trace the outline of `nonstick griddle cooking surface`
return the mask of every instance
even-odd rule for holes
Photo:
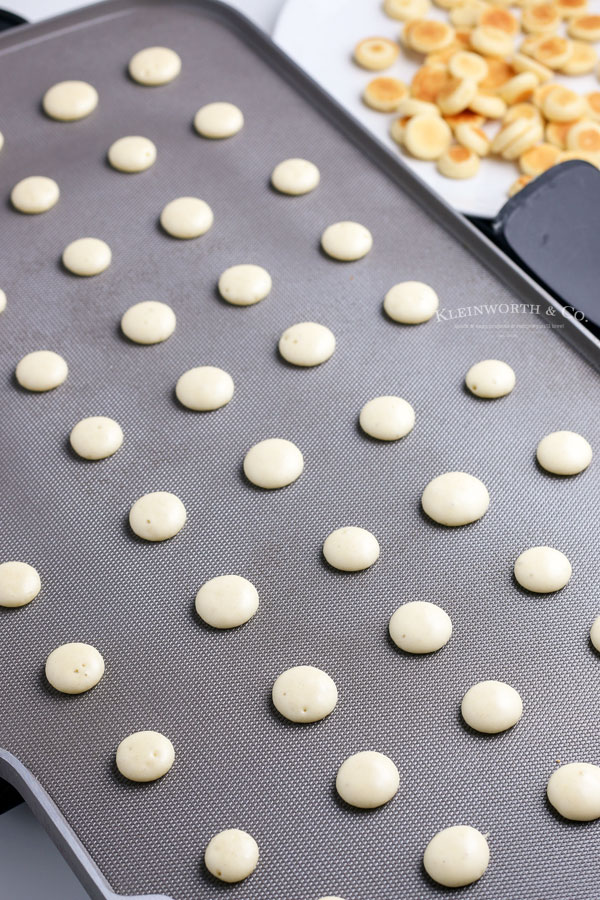
[[[62,192],[57,207],[37,218],[1,206],[2,284],[10,301],[2,318],[1,557],[29,560],[41,572],[43,591],[30,606],[0,615],[0,744],[33,772],[117,894],[163,893],[177,900],[312,900],[329,893],[353,900],[455,896],[429,882],[421,868],[422,849],[437,829],[466,822],[488,833],[493,862],[484,878],[460,896],[497,900],[597,900],[599,826],[567,824],[546,806],[545,783],[559,761],[599,761],[600,661],[588,643],[588,627],[600,610],[597,461],[576,479],[557,479],[536,468],[534,446],[548,431],[574,428],[600,449],[599,378],[559,335],[571,326],[478,237],[395,165],[395,181],[367,156],[388,158],[232,13],[203,3],[109,3],[9,36],[0,44],[1,126],[7,140],[0,161],[3,195],[26,174],[56,177]],[[281,670],[300,663],[326,668],[339,686],[340,702],[330,719],[304,728],[283,721],[270,706],[270,686]],[[335,770],[347,755],[367,747],[387,753],[401,769],[401,788],[391,804],[369,813],[347,808],[334,795]],[[436,526],[420,513],[420,493],[432,476],[461,468],[484,479],[492,504],[483,521],[455,531]],[[241,573],[256,583],[262,602],[257,616],[242,628],[222,633],[202,626],[193,610],[194,593],[205,580],[226,571]],[[442,652],[423,658],[404,656],[387,639],[387,620],[400,603],[416,598],[437,602],[451,614],[455,634]],[[504,679],[521,691],[526,713],[514,730],[491,738],[473,733],[460,723],[459,700],[474,681]],[[163,731],[176,745],[176,764],[164,780],[144,786],[126,782],[114,772],[114,749],[126,734],[145,727]],[[49,690],[42,673],[46,656],[60,642],[89,641],[106,657],[106,676],[90,693],[71,698]],[[290,438],[305,452],[305,472],[296,484],[266,493],[245,483],[240,464],[250,445],[270,435]],[[200,860],[213,833],[233,825],[250,831],[261,846],[261,865],[247,883],[224,887],[206,874]],[[152,489],[174,491],[188,507],[188,524],[173,541],[154,545],[135,540],[126,525],[130,503]],[[512,582],[512,564],[522,549],[545,542],[564,551],[573,562],[573,579],[560,594],[528,595]],[[209,415],[185,411],[173,400],[176,378],[200,363],[222,366],[233,375],[237,390],[230,405]],[[455,316],[410,329],[389,322],[380,307],[389,286],[407,278],[427,281]],[[320,545],[331,529],[348,524],[364,525],[380,538],[382,556],[374,568],[354,576],[330,570],[322,561]],[[292,368],[277,358],[277,339],[286,326],[309,318],[331,326],[339,342],[332,360],[314,370]],[[372,441],[357,430],[361,404],[382,393],[399,393],[417,409],[415,432],[393,445]],[[130,304],[149,298],[168,302],[177,313],[177,332],[161,346],[137,347],[120,336],[119,319]],[[40,99],[50,83],[84,77],[100,90],[99,110],[78,124],[57,124],[40,114]],[[81,417],[111,415],[124,426],[125,444],[113,458],[94,464],[75,458],[68,448],[68,432]],[[273,274],[273,294],[253,308],[239,309],[220,302],[214,286],[224,267],[247,260],[263,265]],[[162,234],[156,220],[165,203],[185,193],[206,198],[215,212],[215,227],[198,241],[181,242]],[[124,70],[132,53],[153,43],[171,46],[184,58],[181,76],[169,86],[147,90],[128,81]],[[13,366],[26,353],[46,346],[66,356],[71,370],[66,384],[43,396],[18,389]],[[355,264],[334,263],[319,252],[319,236],[326,225],[349,217],[367,225],[375,235],[372,253]],[[464,391],[463,377],[471,363],[490,356],[508,360],[518,375],[512,396],[484,402]],[[104,238],[113,248],[113,264],[103,275],[86,280],[67,274],[58,263],[65,244],[85,234]],[[192,133],[196,108],[213,99],[231,99],[246,113],[246,128],[232,140],[211,143]],[[124,134],[145,134],[158,144],[158,162],[144,174],[120,175],[105,164],[106,148]],[[274,164],[296,154],[317,162],[322,186],[297,200],[277,195],[267,184]],[[432,218],[433,211],[511,284],[510,289]],[[459,318],[459,306],[514,304],[483,315]],[[539,313],[523,311],[522,300],[541,303]]]

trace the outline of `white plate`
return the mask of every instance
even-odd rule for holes
[[[517,164],[499,159],[483,159],[477,176],[467,180],[452,180],[439,174],[434,163],[415,160],[399,149],[389,136],[388,129],[394,116],[370,110],[361,102],[361,94],[369,80],[377,75],[360,68],[352,62],[353,48],[361,38],[378,35],[396,39],[404,23],[388,18],[383,12],[381,0],[288,0],[278,18],[273,37],[278,44],[356,118],[390,148],[433,189],[452,206],[469,215],[494,217],[508,199],[507,190],[520,174]],[[418,53],[409,55],[401,49],[399,60],[386,73],[409,83],[422,58]],[[600,89],[596,74],[580,77],[559,77],[555,79],[582,93]],[[434,5],[428,17],[448,21],[447,13]],[[590,12],[600,12],[600,0],[589,0]]]

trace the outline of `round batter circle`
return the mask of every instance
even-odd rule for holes
[[[300,158],[290,158],[279,163],[274,169],[271,176],[271,183],[275,189],[284,194],[296,196],[311,192],[317,187],[320,181],[320,173],[318,167],[310,161]]]
[[[116,753],[116,763],[118,771],[126,778],[135,782],[150,782],[162,777],[171,769],[175,756],[174,746],[169,739],[161,733],[151,730],[134,732],[119,743]]]
[[[63,357],[53,351],[42,350],[31,352],[22,358],[17,365],[15,372],[18,383],[25,389],[36,392],[42,392],[54,389],[66,380],[68,373],[68,366]]]
[[[363,431],[373,438],[384,441],[395,441],[405,436],[413,429],[415,421],[415,413],[411,404],[397,396],[387,395],[374,398],[369,401],[362,407],[359,418],[359,422]]]
[[[321,720],[331,714],[337,704],[338,694],[336,684],[326,672],[313,666],[302,665],[290,668],[278,676],[272,688],[272,698],[274,706],[282,716],[291,721],[299,723],[311,723]]]
[[[426,514],[437,523],[447,526],[454,527],[469,524],[481,518],[487,510],[490,502],[489,494],[484,484],[476,477],[464,472],[448,472],[434,478],[426,487],[422,495],[422,507]]]
[[[468,389],[475,395],[482,398],[493,399],[502,397],[510,393],[515,386],[516,378],[514,371],[506,362],[489,358],[474,365],[468,370],[465,380]]]
[[[241,130],[244,124],[244,119],[242,111],[232,103],[226,102],[212,102],[200,108],[197,112],[194,119],[194,126],[198,134],[208,139],[224,139],[235,135]]]
[[[129,515],[129,521],[132,531],[139,537],[145,540],[154,542],[169,539],[176,535],[184,526],[187,516],[185,508],[181,500],[175,495],[169,492],[158,491],[145,494],[136,501],[131,508]]]
[[[401,324],[421,324],[431,319],[439,307],[439,299],[437,293],[427,284],[417,281],[406,281],[395,285],[386,293],[383,306],[388,317]]]
[[[373,751],[361,751],[347,758],[339,768],[336,779],[336,789],[340,797],[347,803],[358,808],[371,809],[381,806],[389,802],[396,795],[399,785],[399,775],[397,767],[390,758],[381,753]]]
[[[517,559],[514,566],[514,574],[517,581],[523,588],[535,593],[551,593],[562,589],[568,582],[572,573],[572,567],[567,557],[560,551],[548,546],[537,546],[524,551]]]
[[[285,439],[273,438],[261,441],[250,448],[244,459],[243,468],[247,479],[258,487],[269,489],[276,489],[284,487],[295,481],[302,473],[304,466],[303,454],[293,442]]]
[[[590,632],[590,639],[595,649],[600,653],[600,615],[594,621],[591,627]]]
[[[27,605],[36,597],[41,589],[41,582],[39,574],[33,566],[20,561],[6,561],[0,565],[0,607],[15,608]]]
[[[57,691],[73,695],[86,692],[95,686],[103,676],[105,667],[103,657],[95,647],[86,643],[72,642],[61,645],[51,652],[46,661],[45,668],[45,674],[48,681]]]
[[[123,433],[121,427],[114,419],[102,416],[92,416],[80,420],[73,428],[70,434],[70,443],[72,448],[77,455],[87,460],[101,460],[114,454],[121,446],[123,442]]]
[[[7,300],[6,294],[1,288],[0,290],[0,313],[4,312],[5,308],[6,310]]]
[[[489,864],[490,856],[489,847],[485,836],[473,827],[466,825],[456,825],[442,830],[433,837],[425,849],[423,860],[424,867],[428,875],[436,882],[447,887],[460,887],[473,883],[483,876]]]
[[[220,368],[211,366],[203,366],[190,369],[180,376],[176,385],[176,396],[180,403],[189,409],[196,411],[210,411],[218,409],[225,405],[232,399],[234,391],[234,382],[230,375]]]
[[[577,821],[590,821],[600,817],[600,767],[592,764],[575,762],[561,766],[551,776],[547,785],[547,797],[552,806],[566,819]]]
[[[124,314],[121,320],[121,328],[124,334],[133,342],[145,345],[150,345],[162,342],[169,338],[174,332],[176,325],[176,317],[171,307],[159,301],[143,301],[130,307]]]
[[[43,98],[43,109],[48,116],[58,121],[75,121],[87,117],[96,107],[98,103],[98,94],[95,88],[87,82],[75,80],[59,82],[47,90]]]
[[[328,226],[323,233],[321,239],[321,246],[325,253],[332,258],[341,261],[355,261],[366,256],[372,247],[373,241],[371,233],[364,225],[351,221],[341,221]]]
[[[166,84],[174,80],[180,73],[182,64],[179,55],[174,51],[168,48],[160,46],[152,46],[139,51],[131,58],[128,69],[131,78],[139,84],[146,86],[157,86]]]
[[[377,539],[373,534],[364,528],[353,526],[346,526],[334,530],[326,539],[323,545],[323,554],[327,562],[333,567],[342,571],[351,572],[361,571],[373,565],[379,557],[380,549]]]
[[[539,442],[536,452],[536,457],[541,467],[553,474],[567,476],[575,475],[585,470],[591,462],[593,453],[591,445],[583,436],[571,431],[557,431],[547,435]]]
[[[222,298],[233,305],[244,306],[252,305],[262,300],[270,293],[272,286],[271,276],[263,267],[252,264],[241,264],[227,268],[219,278],[218,286],[219,292]]]
[[[59,185],[52,179],[45,176],[30,176],[23,179],[16,184],[11,193],[11,201],[14,208],[25,214],[39,214],[50,210],[58,201],[60,194]]]
[[[108,158],[110,165],[115,169],[127,173],[136,173],[144,171],[153,165],[156,160],[157,152],[155,144],[148,138],[141,136],[125,136],[115,141],[108,150]]]
[[[197,593],[195,603],[196,612],[206,623],[214,628],[221,629],[235,628],[249,621],[257,612],[259,604],[259,595],[254,585],[245,578],[237,575],[230,574],[215,577],[206,582]]]
[[[281,355],[287,362],[300,367],[309,367],[319,365],[328,360],[335,350],[336,342],[334,334],[326,326],[313,322],[302,322],[291,326],[284,331],[279,341],[278,348]]]
[[[239,882],[250,876],[256,868],[259,858],[259,848],[254,838],[245,831],[238,829],[227,829],[215,835],[210,841],[205,851],[205,864],[210,873],[215,877],[224,882],[233,883]]]
[[[395,644],[404,651],[413,654],[426,654],[434,652],[442,648],[450,639],[453,627],[449,615],[441,608],[435,604],[425,601],[410,601],[400,606],[391,617],[389,624],[389,630],[390,636]]]
[[[74,274],[87,277],[99,274],[107,269],[111,262],[112,254],[109,245],[101,239],[86,237],[71,242],[65,249],[62,256],[63,265]]]
[[[511,686],[501,681],[490,680],[477,683],[470,688],[464,696],[461,705],[461,711],[464,721],[473,729],[486,734],[496,734],[511,728],[520,720],[523,710],[523,706],[520,694]]]
[[[172,236],[179,239],[194,239],[208,232],[214,221],[214,216],[211,208],[206,202],[198,198],[185,196],[177,198],[171,201],[163,208],[160,218],[160,222],[163,229]]]

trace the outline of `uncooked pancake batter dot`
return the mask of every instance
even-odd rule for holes
[[[118,771],[126,778],[135,782],[150,782],[162,777],[169,771],[173,764],[175,756],[174,748],[170,740],[159,732],[150,730],[136,732],[125,738],[119,745],[116,752],[116,763]]]
[[[86,460],[100,460],[111,456],[121,447],[123,440],[123,433],[119,424],[113,419],[102,416],[93,416],[81,420],[75,425],[70,434],[70,444],[76,454]]]
[[[485,485],[477,478],[467,473],[461,472],[449,472],[434,478],[426,487],[422,495],[422,508],[428,516],[439,524],[452,527],[465,525],[476,521],[482,517],[488,509],[490,498]]]
[[[166,84],[174,80],[179,74],[181,70],[181,59],[176,52],[168,48],[160,46],[154,46],[138,51],[131,59],[129,63],[129,73],[132,79],[143,86],[158,86]]]
[[[58,691],[69,694],[79,694],[87,691],[94,687],[103,677],[105,667],[103,657],[95,647],[86,643],[72,642],[61,645],[51,652],[46,661],[45,672],[48,682]]]
[[[126,136],[115,141],[108,150],[108,160],[114,169],[127,173],[136,173],[144,171],[153,165],[156,160],[157,152],[155,144],[148,138],[141,136]]]
[[[355,261],[364,257],[371,250],[373,243],[372,235],[366,227],[353,221],[341,221],[328,226],[323,233],[321,239],[321,246],[325,253],[332,258],[341,261]]]
[[[194,118],[194,126],[198,134],[206,138],[217,140],[232,137],[240,131],[244,124],[244,118],[241,110],[233,104],[228,102],[212,102],[199,109]]]
[[[334,681],[325,671],[312,666],[302,665],[293,667],[283,672],[276,680],[272,689],[272,698],[274,706],[282,716],[291,721],[299,723],[310,723],[318,721],[331,714],[337,703],[338,691]]]
[[[45,176],[29,176],[16,184],[11,193],[11,201],[14,208],[25,214],[38,214],[48,211],[57,203],[60,193],[58,185],[53,179]]]
[[[342,571],[355,572],[368,568],[374,564],[379,557],[380,549],[377,539],[373,534],[364,528],[353,526],[347,526],[336,529],[326,539],[323,545],[323,554],[327,562],[333,567]]]
[[[98,103],[98,93],[93,86],[83,81],[65,81],[56,84],[47,90],[43,99],[43,107],[45,112],[49,117],[61,121],[75,121],[87,117],[96,107]]]
[[[171,307],[159,301],[143,301],[132,306],[126,311],[121,320],[121,328],[124,334],[133,342],[145,345],[150,345],[162,342],[172,335],[176,326],[176,317]]]
[[[41,581],[37,570],[29,564],[19,561],[7,561],[0,564],[0,606],[10,608],[22,607],[30,603],[38,594],[41,589]]]
[[[397,793],[399,785],[399,775],[397,767],[390,758],[381,753],[373,751],[361,751],[347,758],[339,768],[336,779],[336,789],[341,798],[347,803],[353,806],[364,809],[372,809],[388,803]]]
[[[264,440],[253,446],[246,454],[243,465],[244,472],[248,480],[259,487],[267,489],[276,489],[284,487],[295,481],[302,473],[304,466],[303,456],[297,445],[286,439],[273,438]]]
[[[320,179],[320,172],[315,164],[302,158],[290,158],[279,163],[275,168],[271,176],[271,182],[274,188],[281,193],[294,196],[302,195],[311,192],[318,186]]]
[[[250,876],[256,868],[259,858],[259,848],[254,838],[245,831],[238,829],[227,829],[220,832],[213,837],[207,846],[204,857],[206,866],[213,876],[226,883],[237,883]]]
[[[197,593],[195,603],[196,612],[204,622],[216,629],[226,629],[238,627],[254,616],[258,609],[259,603],[259,595],[254,585],[247,579],[241,576],[233,574],[228,574],[214,577],[205,583]]]
[[[145,494],[134,503],[129,514],[129,521],[132,531],[142,539],[155,542],[172,538],[183,528],[187,516],[185,508],[180,499],[172,493],[159,491]]]
[[[87,277],[99,274],[107,269],[111,262],[112,256],[111,250],[107,243],[97,238],[87,237],[75,240],[66,247],[62,256],[63,266],[74,274]]]
[[[45,350],[31,352],[22,358],[17,365],[15,372],[16,378],[21,387],[34,392],[44,392],[56,388],[66,380],[68,373],[68,366],[63,357],[53,351]]]

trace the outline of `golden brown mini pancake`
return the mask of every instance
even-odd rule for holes
[[[466,109],[477,94],[477,83],[470,79],[456,79],[452,79],[441,89],[436,98],[437,104],[444,115],[454,115]]]
[[[393,41],[384,37],[372,37],[361,40],[356,46],[354,52],[354,59],[357,64],[364,68],[370,70],[379,71],[390,67],[395,61],[399,54],[399,46]]]
[[[567,138],[570,128],[574,126],[577,122],[549,122],[546,126],[545,133],[547,141],[561,150],[565,150],[567,147]]]
[[[503,31],[512,36],[516,35],[519,31],[519,23],[516,17],[506,9],[498,6],[487,6],[480,15],[478,24],[491,27]]]
[[[561,152],[559,148],[549,143],[543,143],[533,146],[522,154],[519,159],[519,164],[522,172],[527,175],[532,176],[537,176],[555,165],[558,161]]]
[[[600,154],[600,124],[590,120],[582,120],[571,127],[567,133],[566,144],[567,150],[588,153]]]
[[[484,92],[487,91],[492,92],[496,90],[514,76],[515,71],[510,63],[505,60],[484,56],[484,58],[488,66],[488,74],[479,84],[480,90]]]
[[[417,115],[408,122],[404,131],[404,144],[410,153],[417,158],[430,160],[437,159],[449,147],[451,140],[451,130],[447,123],[439,116],[427,115]]]
[[[576,16],[570,19],[568,26],[568,34],[572,37],[580,40],[595,41],[600,40],[600,15],[585,15],[581,16]]]
[[[438,92],[446,85],[450,78],[446,67],[441,65],[426,65],[418,69],[413,78],[411,84],[411,95],[417,99],[428,102],[434,102]]]
[[[466,78],[470,78],[476,82],[482,81],[488,75],[488,67],[486,62],[479,54],[469,51],[460,51],[451,57],[448,64],[448,70],[453,77],[461,79]]]
[[[546,94],[542,102],[542,112],[549,121],[558,121],[562,122],[575,120],[582,117],[585,113],[586,109],[586,102],[582,96],[567,88],[556,85],[553,89]]]
[[[454,145],[444,152],[437,160],[437,167],[439,172],[447,177],[458,179],[470,178],[477,174],[479,167],[479,159],[478,155],[468,148],[462,145]]]
[[[586,42],[574,40],[571,43],[572,51],[571,55],[565,64],[560,67],[560,71],[565,74],[574,76],[586,74],[594,70],[598,62],[598,55],[593,46]]]
[[[410,22],[410,27],[406,26],[404,31],[406,43],[413,49],[425,54],[441,50],[453,42],[455,34],[454,29],[446,23],[435,20],[427,20],[423,19]]]
[[[470,40],[472,48],[484,56],[489,56],[503,58],[511,55],[514,49],[514,43],[512,35],[503,30],[484,25],[478,25],[471,33]]]
[[[510,187],[508,191],[508,196],[512,197],[521,190],[533,180],[533,177],[528,175],[521,175]]]
[[[539,83],[537,76],[530,72],[523,72],[515,76],[511,79],[499,89],[499,94],[508,105],[524,102],[533,96],[533,92]]]
[[[455,136],[458,143],[471,150],[481,157],[486,156],[489,152],[491,141],[481,127],[464,122],[457,125],[454,131]]]
[[[405,83],[396,78],[388,77],[377,77],[369,82],[366,87],[363,94],[363,99],[366,104],[373,109],[384,112],[392,112],[396,110],[400,101],[408,95],[408,88]]]
[[[526,7],[523,11],[521,22],[523,30],[530,33],[538,34],[555,32],[561,23],[561,15],[555,3],[545,2]]]

